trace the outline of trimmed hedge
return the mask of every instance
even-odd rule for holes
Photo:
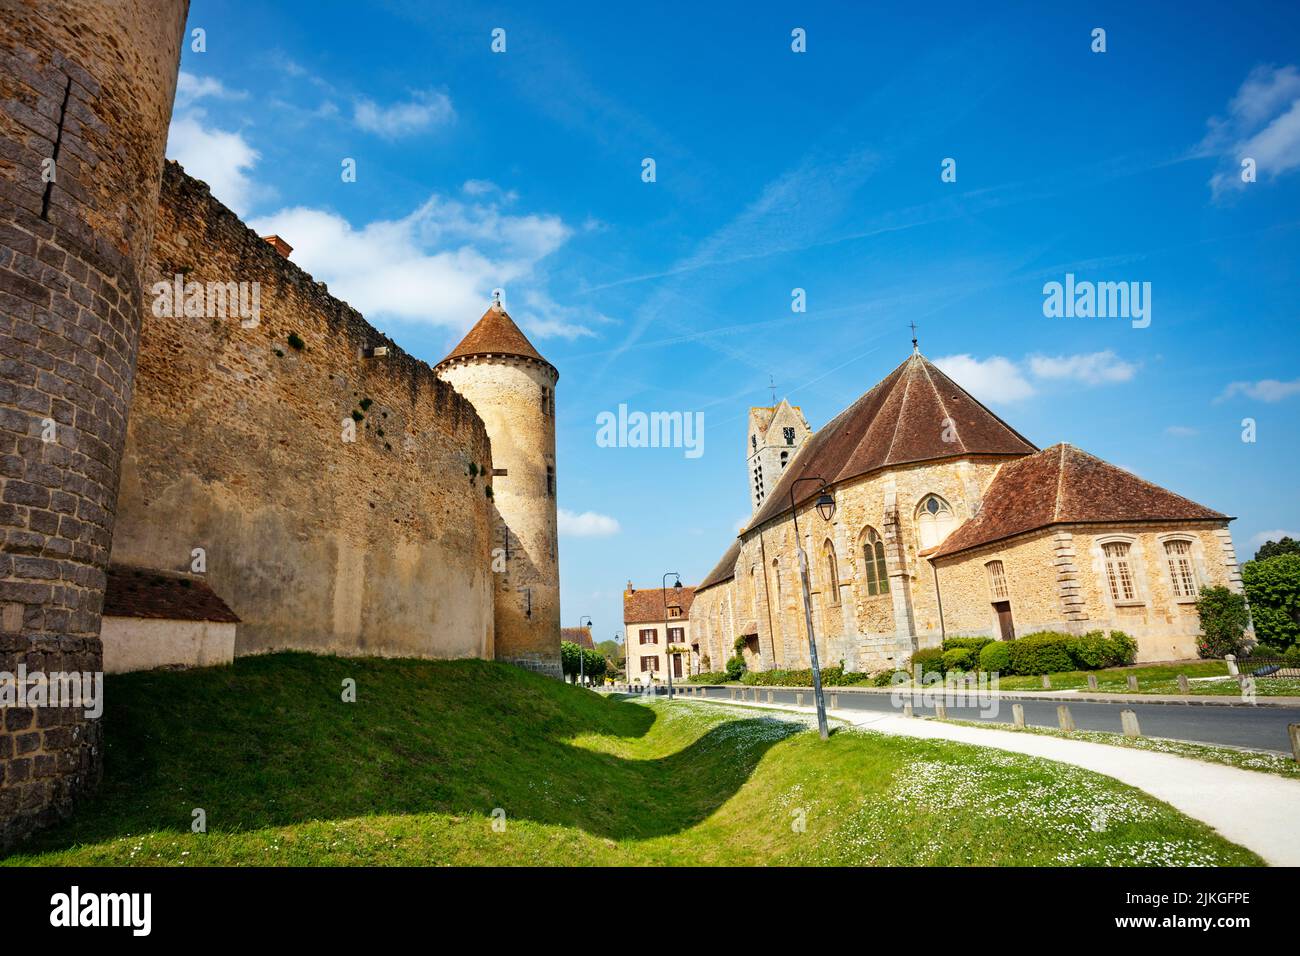
[[[922,678],[929,674],[943,675],[944,671],[943,650],[939,648],[928,648],[915,651],[911,657],[911,670],[914,674],[919,665]]]
[[[964,648],[972,650],[976,660],[984,647],[995,642],[995,639],[988,637],[954,637],[943,639],[942,648],[945,652],[953,649]]]
[[[1000,674],[1011,674],[1011,658],[1009,642],[991,641],[980,650],[979,662],[981,670],[987,672],[996,672]]]
[[[717,684],[726,682],[729,679],[725,671],[714,671],[710,672],[703,672],[691,676],[685,681],[689,683],[712,684]]]
[[[743,684],[755,686],[788,686],[805,687],[812,686],[812,672],[810,668],[799,670],[780,670],[748,671],[741,679]],[[841,664],[821,668],[822,686],[844,686],[865,683],[870,680],[869,675],[857,672],[845,673]]]
[[[1011,642],[992,642],[980,651],[981,670],[998,672],[1003,674],[1028,676],[1077,670],[1094,670],[1131,664],[1136,656],[1137,642],[1124,632],[1116,630],[1107,634],[1099,629],[1082,635],[1075,635],[1046,631],[1033,633]]]
[[[942,665],[945,673],[959,673],[974,670],[976,665],[976,653],[971,647],[955,647],[942,652]]]

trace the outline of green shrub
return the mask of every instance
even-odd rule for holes
[[[911,668],[914,673],[919,665],[922,679],[930,674],[942,675],[944,671],[944,662],[943,658],[944,652],[941,648],[929,648],[915,651],[911,658]]]
[[[708,684],[717,684],[724,683],[729,679],[726,671],[713,671],[711,672],[703,672],[690,676],[687,680],[688,683]]]
[[[736,637],[733,643],[733,648],[736,653],[739,654],[744,650],[747,644],[747,639],[745,635],[741,635]]]
[[[872,676],[869,681],[872,686],[879,687],[884,687],[891,686],[894,682],[894,674],[897,672],[892,669],[886,669]]]
[[[978,661],[979,656],[985,646],[995,642],[993,638],[987,637],[953,637],[943,639],[942,647],[945,652],[951,650],[961,648],[970,649],[973,653],[975,660]]]
[[[1032,633],[1009,643],[1011,672],[1018,675],[1033,675],[1062,672],[1075,669],[1068,647],[1073,636],[1058,632],[1045,631]]]
[[[1067,640],[1066,647],[1075,669],[1082,670],[1095,670],[1115,665],[1116,648],[1102,630],[1094,630],[1083,635],[1075,636]]]
[[[1280,553],[1275,556],[1245,563],[1242,570],[1243,582],[1256,635],[1259,640],[1284,649],[1300,644],[1300,553]]]
[[[1009,642],[1001,641],[993,641],[983,647],[980,652],[979,659],[980,670],[987,672],[996,672],[1000,674],[1011,674],[1011,658]]]
[[[1249,620],[1245,595],[1236,593],[1223,586],[1202,587],[1196,605],[1200,618],[1202,632],[1197,642],[1198,653],[1203,658],[1221,658],[1230,653],[1240,656],[1244,646],[1244,633]]]
[[[1114,662],[1113,666],[1119,666],[1130,665],[1134,663],[1138,647],[1136,640],[1125,632],[1117,630],[1110,630],[1108,638],[1113,648]]]
[[[942,652],[943,669],[945,673],[960,673],[975,669],[976,656],[974,650],[968,647],[956,647]]]
[[[746,670],[745,664],[742,656],[738,654],[730,658],[726,663],[724,673],[728,681],[738,680],[745,674]]]
[[[813,685],[812,670],[810,668],[797,670],[782,670],[748,671],[741,680],[744,684],[756,686],[785,686],[808,687]],[[821,668],[821,681],[823,686],[846,686],[861,683],[869,679],[866,674],[855,672],[845,672],[841,664]]]

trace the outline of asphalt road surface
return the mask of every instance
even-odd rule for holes
[[[1291,753],[1287,725],[1300,722],[1300,708],[1172,704],[1098,703],[1065,698],[1060,700],[1042,699],[998,700],[972,706],[946,706],[948,719],[1008,724],[1012,722],[1012,703],[1022,704],[1027,725],[1058,728],[1057,705],[1067,703],[1078,729],[1121,733],[1120,710],[1133,709],[1144,736],[1276,751]],[[889,694],[842,692],[838,693],[839,709],[897,713]],[[795,705],[797,690],[783,688],[759,688],[761,702],[767,702],[767,690],[773,691],[773,703]],[[707,687],[703,696],[718,702],[731,700],[731,688]],[[914,699],[914,713],[919,716],[934,716],[934,709],[918,694]],[[802,691],[805,705],[812,705],[812,691]],[[746,696],[752,701],[753,688],[745,687]],[[829,687],[826,692],[827,708],[831,706]],[[662,697],[667,688],[657,688]]]

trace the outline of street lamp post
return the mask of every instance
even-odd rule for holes
[[[808,476],[796,479],[790,486],[791,510],[795,533],[806,625],[808,634],[809,648],[819,733],[823,740],[828,739],[828,732],[817,648],[814,635],[808,569],[808,559],[799,533],[794,491],[797,485],[804,481],[818,481],[823,491],[817,501],[816,508],[824,520],[828,521],[833,517],[836,505],[827,488],[827,484],[821,476]]]
[[[585,686],[585,654],[580,642],[579,643],[580,677],[579,686]],[[595,627],[591,617],[585,615],[580,617],[579,626],[580,630],[583,626],[584,619],[589,627]]]
[[[668,649],[670,645],[669,632],[669,620],[667,590],[667,578],[671,576],[676,579],[673,588],[679,600],[682,589],[680,575],[676,572],[669,572],[662,575],[662,591],[665,613],[665,662],[668,681],[668,700],[672,701],[674,692],[672,678],[671,654]]]

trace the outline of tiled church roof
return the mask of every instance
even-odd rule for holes
[[[984,496],[979,513],[955,530],[930,557],[940,558],[1018,534],[1059,524],[1195,520],[1226,521],[1230,518],[1155,485],[1064,442],[1001,467]]]
[[[436,367],[444,365],[453,359],[476,356],[503,355],[527,358],[550,365],[536,350],[498,301],[494,302],[460,342]]]
[[[707,588],[733,578],[735,571],[735,564],[739,557],[742,545],[741,539],[736,538],[718,563],[694,589],[697,594]]]
[[[173,573],[118,565],[108,567],[103,616],[153,619],[237,623],[241,620],[209,586],[203,579]]]
[[[624,590],[624,624],[645,623],[663,623],[665,619],[664,589],[647,589],[643,590]],[[667,601],[669,607],[680,606],[682,610],[681,617],[668,619],[670,623],[688,620],[695,593],[695,587],[682,586],[680,601],[671,587],[667,589]]]
[[[790,484],[804,476],[821,475],[831,485],[881,468],[971,454],[1030,455],[1038,449],[918,353],[914,353],[888,376],[810,438],[748,526],[755,527],[788,511]],[[816,482],[800,483],[795,498],[801,504],[820,494]]]

